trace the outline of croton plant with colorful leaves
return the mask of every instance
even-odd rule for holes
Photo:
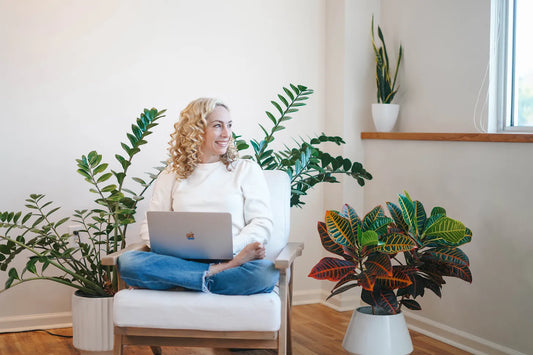
[[[387,206],[391,217],[386,216],[382,207],[378,205],[361,219],[350,205],[344,205],[342,211],[326,211],[325,222],[318,222],[318,231],[323,247],[339,257],[324,257],[312,269],[309,276],[317,279],[337,282],[327,299],[357,286],[363,287],[361,297],[364,302],[372,306],[373,312],[392,314],[400,313],[402,305],[415,311],[422,308],[415,299],[419,296],[424,296],[426,287],[440,297],[445,276],[457,277],[468,282],[473,282],[467,255],[458,247],[471,241],[472,233],[464,224],[447,216],[444,207],[434,207],[428,217],[421,202],[412,200],[409,195],[399,195],[398,205],[387,201]]]

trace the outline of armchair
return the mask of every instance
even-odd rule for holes
[[[163,291],[139,289],[124,289],[124,284],[120,280],[122,288],[114,297],[114,354],[122,354],[124,345],[141,345],[160,346],[195,346],[219,348],[254,348],[277,349],[279,354],[291,354],[291,340],[290,327],[292,296],[292,280],[293,260],[302,254],[303,243],[288,243],[290,224],[290,182],[285,172],[279,171],[264,171],[271,195],[272,212],[274,225],[271,239],[266,248],[266,258],[272,260],[280,273],[279,285],[272,293],[243,296],[233,296],[187,291]],[[119,256],[126,250],[150,250],[145,243],[131,245],[121,251],[102,258],[103,265],[116,265]]]

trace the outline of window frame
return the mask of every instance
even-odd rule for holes
[[[513,123],[517,108],[513,106],[514,94],[514,65],[513,61],[515,52],[515,25],[514,20],[516,13],[516,0],[493,0],[491,3],[491,26],[490,77],[489,99],[491,104],[489,111],[489,131],[493,131],[506,133],[519,132],[533,132],[533,126],[514,126]]]

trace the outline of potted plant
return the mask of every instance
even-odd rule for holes
[[[66,285],[75,289],[72,300],[74,346],[81,351],[111,351],[113,344],[113,336],[112,327],[101,327],[102,322],[107,323],[112,322],[110,309],[112,305],[112,296],[117,290],[117,276],[115,270],[100,263],[101,256],[120,250],[126,246],[126,231],[129,224],[133,223],[138,202],[143,199],[143,195],[162,169],[157,167],[155,174],[150,173],[147,181],[137,178],[132,179],[141,186],[138,192],[126,188],[128,170],[135,155],[139,153],[141,146],[147,143],[145,140],[165,112],[152,109],[144,111],[132,126],[131,132],[127,134],[129,144],[121,143],[125,155],[116,154],[115,157],[119,164],[118,169],[111,170],[108,163],[103,163],[101,155],[93,151],[77,160],[78,171],[92,187],[90,191],[95,194],[95,205],[92,209],[76,210],[72,218],[68,217],[57,219],[57,212],[61,207],[56,207],[41,194],[31,194],[24,205],[30,212],[0,212],[0,230],[4,230],[0,237],[0,270],[6,271],[17,255],[26,252],[19,258],[28,258],[22,270],[12,266],[8,271],[8,278],[5,284],[5,289],[36,279],[46,280]],[[87,338],[86,334],[98,334],[101,336]],[[71,232],[64,231],[67,221]],[[110,330],[102,333],[101,328]]]
[[[72,217],[57,218],[59,208],[41,194],[31,194],[24,205],[30,212],[14,211],[0,211],[0,271],[6,271],[8,275],[4,291],[19,284],[38,279],[50,281],[73,287],[76,291],[73,297],[73,329],[75,346],[82,351],[111,351],[113,333],[111,315],[112,297],[118,288],[116,269],[100,264],[101,257],[125,248],[127,227],[134,222],[138,203],[164,166],[159,167],[144,180],[136,177],[128,179],[128,173],[134,157],[139,153],[142,146],[147,143],[146,139],[165,112],[153,108],[144,111],[132,126],[127,136],[127,143],[120,143],[124,153],[114,155],[119,168],[112,169],[95,150],[77,160],[77,170],[91,186],[90,190],[95,196],[95,207],[76,211]],[[344,144],[343,138],[321,135],[306,141],[296,141],[296,148],[286,147],[278,151],[268,148],[275,134],[284,128],[281,123],[291,119],[290,114],[298,111],[313,91],[304,86],[291,84],[290,89],[284,88],[285,96],[278,94],[281,104],[271,101],[280,114],[276,116],[267,111],[267,116],[275,124],[269,133],[262,125],[265,137],[262,141],[251,140],[255,155],[245,157],[256,160],[263,169],[282,169],[292,177],[292,205],[301,207],[304,203],[301,198],[306,195],[308,189],[321,182],[336,182],[335,174],[346,174],[354,178],[361,185],[373,177],[359,164],[341,156],[333,157],[315,147],[325,142]],[[107,337],[102,337],[100,332],[93,331],[102,342],[98,346],[96,339],[83,339],[85,331],[80,329],[80,323],[96,329],[108,329]],[[239,150],[248,148],[246,141],[236,136],[236,143]],[[82,315],[78,311],[90,307],[88,303],[93,304],[104,313],[90,310]],[[27,258],[24,267],[12,266],[13,261]],[[127,185],[132,182],[137,183],[137,192]],[[102,327],[100,321],[109,324]],[[99,320],[92,319],[95,315]]]
[[[319,145],[330,142],[339,145],[346,143],[340,136],[330,136],[323,134],[307,139],[294,140],[295,147],[286,146],[282,149],[276,151],[270,147],[270,143],[274,141],[275,134],[284,129],[286,122],[292,119],[292,114],[299,110],[314,91],[305,86],[290,84],[289,88],[283,87],[283,94],[278,94],[279,102],[272,99],[271,103],[276,110],[274,114],[266,110],[266,115],[273,125],[269,132],[261,123],[259,125],[264,134],[264,138],[260,140],[252,139],[249,144],[239,136],[235,136],[238,150],[248,149],[251,144],[254,154],[243,156],[255,161],[264,169],[285,171],[291,179],[291,206],[301,207],[305,204],[301,199],[306,195],[308,190],[317,184],[322,182],[337,183],[338,181],[335,175],[345,175],[355,179],[360,186],[364,186],[366,180],[372,179],[372,175],[363,168],[362,164],[341,156],[332,157],[329,153],[320,150]]]
[[[424,295],[427,288],[440,297],[445,276],[458,277],[468,282],[472,281],[468,258],[459,246],[471,241],[472,233],[463,223],[448,217],[443,207],[434,207],[428,216],[421,202],[412,200],[409,195],[399,195],[398,205],[387,201],[387,206],[391,217],[386,216],[381,206],[377,206],[361,219],[349,205],[344,205],[342,212],[326,211],[325,222],[318,222],[318,231],[323,247],[339,257],[325,257],[314,266],[309,275],[315,279],[336,281],[329,298],[358,286],[362,288],[361,299],[370,306],[358,308],[354,313],[346,334],[343,345],[350,353],[365,353],[371,349],[371,354],[404,354],[412,351],[412,346],[401,310],[403,306],[412,310],[422,309],[416,298]],[[398,339],[383,339],[384,330],[379,327],[394,325],[401,328],[391,334],[400,335]],[[393,318],[382,325],[361,325],[361,321],[383,322],[384,317]],[[373,334],[381,338],[372,338]]]
[[[391,75],[391,68],[389,63],[389,59],[383,34],[381,29],[378,25],[378,36],[382,44],[379,48],[376,45],[374,34],[374,17],[372,17],[371,26],[371,34],[372,44],[376,62],[376,75],[377,97],[377,103],[372,104],[372,112],[373,118],[377,131],[392,131],[399,113],[399,104],[391,104],[397,92],[396,83],[398,72],[403,53],[402,46],[400,46],[393,78]]]

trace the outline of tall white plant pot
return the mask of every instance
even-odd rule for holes
[[[358,308],[354,311],[343,342],[343,346],[350,354],[367,355],[401,355],[410,354],[413,350],[412,342],[408,330],[403,313],[392,315],[373,315],[370,305]]]
[[[375,127],[378,132],[391,132],[395,126],[399,113],[400,105],[396,104],[372,104],[372,115]]]
[[[113,297],[86,297],[82,296],[76,291],[72,297],[73,346],[79,350],[81,355],[111,355],[113,352],[113,318],[112,314],[113,304]]]

